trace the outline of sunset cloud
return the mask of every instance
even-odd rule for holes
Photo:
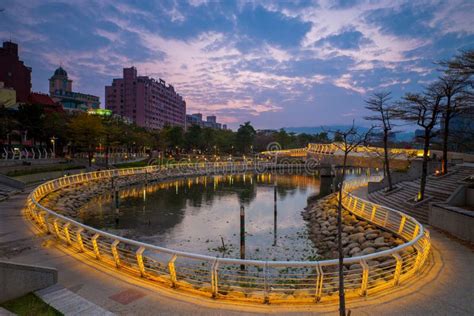
[[[474,3],[470,1],[425,1],[418,3],[407,1],[332,1],[302,2],[264,1],[210,2],[205,0],[144,2],[133,3],[119,0],[63,2],[59,1],[19,1],[6,0],[2,6],[7,9],[0,14],[0,38],[6,40],[11,39],[19,43],[21,58],[33,69],[33,90],[47,92],[48,79],[60,63],[74,79],[74,90],[99,95],[104,102],[104,87],[121,74],[123,67],[136,66],[140,74],[163,78],[185,97],[189,112],[201,111],[206,115],[215,114],[233,128],[248,120],[260,128],[294,125],[313,126],[344,123],[348,116],[362,122],[364,97],[378,89],[391,90],[395,99],[408,90],[421,89],[421,82],[428,82],[437,76],[434,61],[451,57],[461,49],[472,48],[474,44],[474,30],[472,26]]]

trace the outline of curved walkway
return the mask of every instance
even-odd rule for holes
[[[153,286],[145,281],[122,276],[104,266],[98,265],[91,266],[75,257],[64,253],[65,249],[56,243],[52,237],[38,233],[22,216],[21,210],[28,194],[23,193],[0,203],[0,258],[16,262],[55,267],[59,270],[59,284],[75,293],[113,313],[125,315],[133,314],[138,315],[227,315],[267,313],[271,314],[326,315],[333,315],[337,313],[338,305],[333,303],[317,304],[309,306],[293,306],[289,307],[269,305],[233,305],[212,300],[188,296],[180,292],[179,299],[172,289],[164,290]],[[405,283],[400,287],[376,296],[348,301],[347,305],[354,315],[472,315],[474,311],[474,301],[469,298],[472,293],[474,281],[474,252],[468,248],[432,229],[432,254],[429,259],[433,264],[422,272],[422,278]]]

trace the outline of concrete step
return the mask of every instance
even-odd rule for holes
[[[87,300],[75,293],[57,284],[55,285],[35,292],[35,294],[48,304],[65,315],[103,315],[110,316],[115,314],[110,312],[95,304]]]

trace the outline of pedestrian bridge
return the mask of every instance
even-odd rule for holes
[[[344,152],[343,150],[344,146],[342,143],[331,143],[327,144],[323,143],[310,143],[305,148],[288,149],[284,149],[265,151],[260,154],[273,157],[281,157],[304,158],[316,155],[324,155],[343,156]],[[349,154],[350,156],[372,158],[383,157],[384,149],[380,147],[365,146],[359,145]],[[413,149],[389,148],[389,155],[391,159],[401,159],[405,160],[423,156],[423,150]]]

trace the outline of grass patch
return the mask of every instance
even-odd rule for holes
[[[21,316],[57,316],[64,315],[46,303],[33,293],[30,293],[26,295],[16,299],[11,300],[1,304],[0,305],[2,307],[13,313],[17,314]]]
[[[148,159],[146,159],[141,161],[127,162],[118,164],[114,164],[115,167],[119,169],[128,168],[144,167],[148,165]]]
[[[6,173],[6,176],[12,177],[16,177],[20,176],[29,175],[48,172],[63,171],[79,169],[83,169],[86,167],[83,165],[53,165],[55,166],[51,166],[42,168],[29,168],[14,170]]]

